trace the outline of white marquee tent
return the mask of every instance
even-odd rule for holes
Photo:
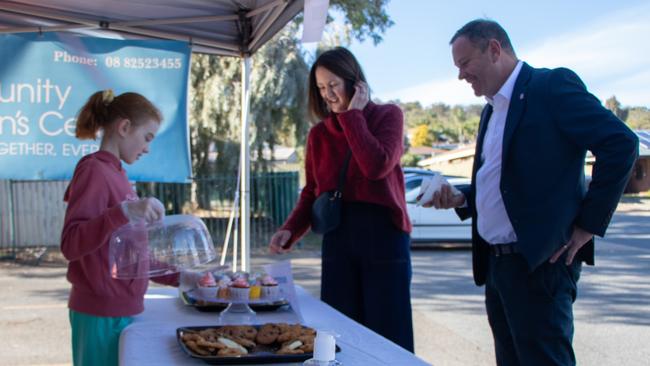
[[[241,204],[240,216],[241,252],[234,255],[234,266],[237,270],[236,259],[240,257],[240,269],[249,270],[250,262],[249,192],[250,182],[249,176],[250,164],[248,125],[250,81],[250,56],[305,8],[303,41],[317,41],[324,26],[329,0],[35,0],[0,1],[0,33],[45,32],[59,32],[68,31],[96,35],[116,33],[126,38],[146,38],[188,41],[195,52],[241,57],[242,62],[241,165],[241,182],[240,186]]]

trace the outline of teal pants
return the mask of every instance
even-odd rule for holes
[[[102,317],[94,316],[70,310],[69,315],[72,333],[72,344],[73,364],[76,366],[113,366],[118,365],[118,351],[120,334],[125,327],[129,325],[132,321],[132,317]]]

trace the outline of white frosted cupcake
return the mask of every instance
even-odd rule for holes
[[[248,282],[245,278],[241,277],[234,280],[230,285],[230,299],[237,302],[248,301],[249,297],[250,290],[250,286]]]
[[[278,282],[269,275],[265,275],[261,280],[261,286],[262,284],[261,290],[262,294],[261,297],[270,300],[274,300],[278,299],[280,295],[279,290]]]
[[[196,292],[198,297],[203,300],[212,300],[216,299],[218,289],[217,284],[213,276],[210,272],[207,272],[198,280]]]

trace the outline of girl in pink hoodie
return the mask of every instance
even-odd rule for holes
[[[120,161],[131,164],[149,151],[149,145],[156,135],[162,119],[160,111],[144,97],[136,93],[125,93],[115,97],[110,89],[94,93],[78,113],[75,136],[80,139],[95,139],[100,129],[103,133],[99,151],[83,157],[76,166],[73,177],[65,193],[64,199],[68,204],[61,239],[61,249],[68,262],[67,280],[72,284],[69,299],[69,313],[72,332],[73,365],[117,365],[119,336],[123,328],[130,324],[132,316],[143,311],[143,303],[148,284],[148,279],[122,280],[112,278],[109,269],[109,238],[114,231],[131,220],[145,220],[150,222],[161,219],[164,215],[164,206],[155,198],[139,199],[128,180]],[[178,274],[153,279],[154,281],[178,287]]]

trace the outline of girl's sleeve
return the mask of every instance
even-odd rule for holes
[[[120,206],[108,207],[109,193],[101,171],[89,164],[79,166],[66,192],[66,198],[68,202],[61,238],[61,250],[67,261],[73,261],[93,252],[105,244],[115,230],[128,222]]]

